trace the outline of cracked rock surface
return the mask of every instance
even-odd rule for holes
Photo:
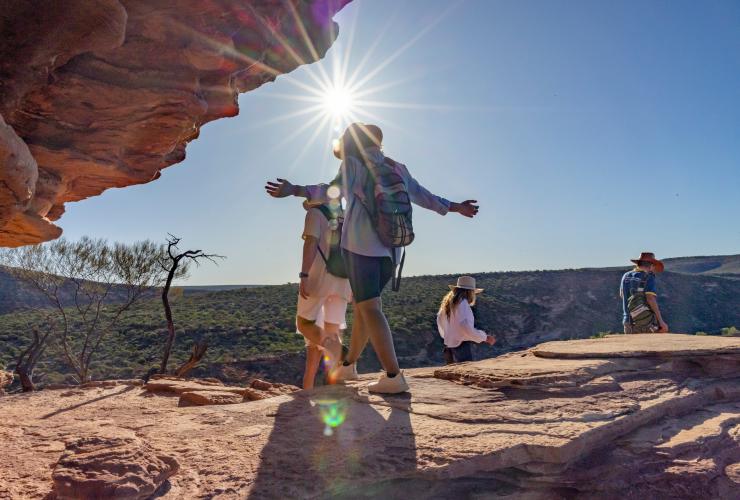
[[[369,395],[364,385],[377,375],[363,375],[359,381],[241,403],[212,406],[178,406],[178,393],[154,392],[132,385],[99,386],[70,391],[47,391],[3,397],[0,438],[13,461],[0,461],[0,498],[44,497],[53,487],[51,472],[71,439],[131,437],[145,443],[153,453],[174,458],[181,468],[158,493],[164,498],[538,498],[544,499],[705,498],[736,499],[740,486],[740,338],[633,335],[594,340],[555,342],[487,361],[406,371],[411,393],[392,396]],[[208,392],[232,394],[214,382]]]

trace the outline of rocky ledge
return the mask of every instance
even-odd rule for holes
[[[211,406],[180,406],[178,390],[154,391],[132,385],[102,386],[70,391],[51,391],[2,397],[0,436],[8,460],[0,461],[0,497],[44,497],[62,477],[75,477],[88,462],[77,454],[100,454],[100,443],[109,442],[116,456],[101,458],[132,475],[127,484],[139,485],[146,494],[161,480],[156,495],[166,498],[526,498],[533,499],[608,498],[737,498],[740,490],[740,339],[675,335],[638,335],[551,343],[490,360],[439,368],[407,370],[411,393],[387,397],[367,394],[365,380],[240,403]],[[205,382],[196,392],[232,393]],[[127,460],[133,462],[127,469],[119,465]],[[115,476],[111,487],[122,484]]]
[[[0,247],[42,242],[60,236],[61,230],[52,223],[63,215],[64,203],[98,195],[109,188],[149,182],[159,177],[161,169],[183,160],[187,143],[196,138],[203,123],[238,114],[237,94],[255,89],[279,75],[323,57],[339,31],[332,18],[349,0],[246,0],[237,2],[211,0],[7,0],[0,3],[0,212]]]

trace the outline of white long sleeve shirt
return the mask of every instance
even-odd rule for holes
[[[443,338],[445,346],[451,348],[457,347],[464,341],[472,341],[478,343],[485,341],[488,335],[485,332],[474,327],[474,316],[470,305],[467,300],[462,300],[452,309],[449,319],[442,308],[438,313],[437,318],[437,323],[440,336]]]
[[[368,170],[360,160],[354,157],[348,157],[346,161],[342,162],[338,173],[333,181],[329,184],[307,185],[308,200],[326,203],[330,201],[329,193],[331,187],[336,187],[347,203],[342,234],[342,247],[355,254],[378,257],[391,256],[392,249],[383,245],[367,212],[362,203],[363,189],[367,184],[369,175]],[[431,193],[412,177],[405,165],[396,163],[397,172],[403,179],[412,203],[443,215],[449,213],[450,201]],[[364,150],[370,160],[376,163],[382,163],[385,157],[378,147],[371,147]],[[396,249],[396,257],[400,257],[400,249]]]

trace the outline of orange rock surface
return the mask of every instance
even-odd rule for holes
[[[151,392],[129,383],[1,397],[0,441],[9,460],[0,461],[0,498],[42,498],[52,490],[60,458],[81,439],[94,438],[124,444],[111,460],[118,466],[130,456],[133,470],[150,460],[156,466],[136,484],[155,484],[168,458],[179,464],[179,470],[162,483],[157,494],[162,498],[526,498],[549,499],[700,498],[737,499],[740,478],[740,338],[633,335],[610,339],[559,342],[481,362],[406,371],[411,393],[392,396],[369,395],[364,384],[377,375],[364,375],[360,381],[236,404],[180,407],[175,393]],[[214,394],[224,387],[212,383]]]
[[[237,94],[252,90],[286,72],[322,57],[339,31],[331,17],[351,0],[247,0],[236,2],[217,0],[67,0],[60,2],[37,0],[6,0],[0,7],[0,246],[18,246],[57,238],[62,230],[52,223],[62,217],[65,203],[98,195],[109,188],[149,182],[158,178],[162,169],[184,160],[186,144],[197,137],[201,126],[209,121],[238,114]]]

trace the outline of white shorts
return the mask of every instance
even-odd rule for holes
[[[346,328],[346,314],[348,302],[339,296],[333,295],[326,297],[316,297],[310,296],[307,300],[299,295],[297,307],[297,315],[304,319],[316,322],[317,326],[323,329],[325,323],[339,324],[340,330]],[[311,344],[306,339],[306,345]]]

